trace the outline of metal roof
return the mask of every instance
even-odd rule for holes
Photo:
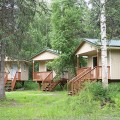
[[[116,47],[120,47],[120,40],[107,40],[107,46]],[[101,46],[101,40],[99,39],[90,39],[86,38],[83,40],[89,43],[93,44],[97,46]]]

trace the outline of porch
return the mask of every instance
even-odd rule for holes
[[[44,72],[33,72],[33,81],[42,82],[44,81],[49,82],[53,80],[53,71],[48,71]]]

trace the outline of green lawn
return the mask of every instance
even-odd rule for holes
[[[107,102],[105,106],[101,107],[101,103],[100,100],[94,100],[92,95],[91,95],[89,91],[85,92],[84,90],[79,96],[72,97],[67,95],[67,91],[44,92],[39,91],[25,90],[27,91],[22,91],[6,92],[6,100],[2,101],[0,101],[0,120],[102,120],[100,119],[107,120],[120,120],[120,93],[116,93],[116,94],[113,99],[114,102],[113,103]]]

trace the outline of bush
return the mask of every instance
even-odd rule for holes
[[[92,94],[93,100],[98,101],[100,101],[101,105],[102,106],[103,106],[107,104],[111,105],[115,104],[116,99],[118,103],[118,99],[116,98],[117,96],[120,92],[120,84],[118,83],[114,84],[116,83],[113,83],[109,84],[108,88],[103,88],[102,84],[99,82],[88,82],[86,83],[85,84],[85,88],[84,89],[85,91],[89,91],[89,94]]]
[[[25,86],[24,84],[25,90],[38,90],[38,84],[36,82],[30,81],[25,82]]]

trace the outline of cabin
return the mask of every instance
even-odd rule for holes
[[[46,65],[48,62],[53,61],[53,60],[58,58],[60,53],[58,51],[50,49],[46,49],[44,50],[38,54],[36,55],[32,58],[33,64],[33,81],[36,81],[38,83],[39,87],[39,89],[42,89],[44,91],[51,91],[59,84],[63,85],[66,84],[67,79],[67,75],[62,76],[60,79],[61,80],[54,81],[54,79],[56,76],[56,74],[54,70],[49,70]],[[37,68],[39,69],[36,69]]]
[[[82,86],[81,86],[83,82],[87,81],[88,80],[92,80],[90,81],[97,80],[101,80],[102,78],[102,72],[101,55],[101,44],[100,40],[96,39],[84,39],[80,44],[78,48],[76,49],[75,54],[77,58],[77,76],[76,76],[71,80],[69,82],[69,93],[70,95],[74,95],[74,94],[78,93]],[[108,78],[109,82],[120,82],[120,72],[119,74],[120,68],[120,40],[108,40],[107,45],[107,50],[108,74]],[[80,64],[80,58],[81,56],[87,58],[87,66],[85,67],[81,67]]]
[[[28,61],[22,60],[18,60],[20,61],[13,59],[8,58],[10,57],[6,57],[5,60],[5,76],[4,74],[5,78],[5,83],[4,81],[5,86],[5,90],[8,91],[14,90],[16,83],[19,82],[23,85],[24,85],[24,82],[28,80],[29,72]]]

